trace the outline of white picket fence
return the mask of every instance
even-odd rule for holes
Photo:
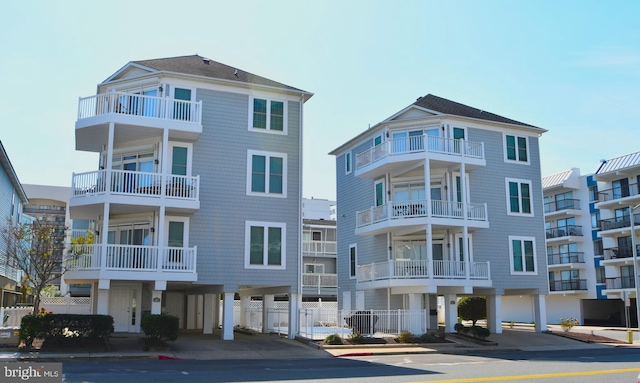
[[[0,308],[0,320],[2,320],[2,324],[0,327],[20,327],[22,318],[24,316],[32,313],[33,307],[27,306],[22,307],[4,307]]]
[[[76,297],[64,296],[62,297],[45,297],[41,299],[40,306],[45,308],[48,313],[50,311],[58,314],[86,314],[84,315],[92,314],[92,298],[88,297]]]

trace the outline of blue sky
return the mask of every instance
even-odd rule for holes
[[[583,174],[594,172],[600,160],[640,151],[640,1],[430,1],[356,1],[189,1],[39,1],[27,0],[4,3],[0,19],[0,76],[7,87],[0,94],[0,136],[21,182],[70,187],[71,173],[97,169],[97,155],[74,151],[74,130],[78,98],[95,94],[96,85],[131,60],[197,54],[316,94],[305,105],[304,158],[304,197],[335,199],[335,162],[328,152],[364,130],[412,103],[416,98],[430,93],[549,130],[541,138],[543,176],[578,166]]]

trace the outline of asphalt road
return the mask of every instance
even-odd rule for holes
[[[471,382],[494,382],[499,381],[514,382],[577,383],[628,382],[637,383],[637,377],[640,372],[640,348],[618,348],[586,349],[566,351],[524,352],[466,355],[429,354],[417,355],[372,356],[356,358],[233,360],[198,361],[194,360],[85,361],[63,362],[64,383],[89,383],[116,382],[120,383],[167,382],[345,382],[361,383],[430,382],[454,383]]]

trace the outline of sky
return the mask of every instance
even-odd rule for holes
[[[315,94],[304,108],[303,197],[335,200],[335,158],[328,153],[356,135],[413,103],[419,97],[432,94],[549,130],[540,137],[542,176],[578,167],[583,175],[593,173],[601,160],[640,151],[640,2],[635,0],[596,1],[498,0],[435,1],[375,0],[167,1],[163,0],[55,1],[22,0],[3,3],[0,21],[0,78],[10,91],[0,93],[0,137],[21,183],[70,186],[72,173],[98,169],[96,154],[75,151],[74,132],[79,98],[95,94],[97,85],[130,61],[196,54]]]

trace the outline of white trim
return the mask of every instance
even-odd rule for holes
[[[168,169],[167,170],[167,174],[171,174],[172,170],[173,162],[173,147],[187,147],[187,163],[186,176],[191,176],[192,172],[193,143],[169,141],[168,145],[169,149],[168,153],[168,159],[169,163],[167,165]]]
[[[249,96],[248,115],[248,130],[254,132],[281,135],[288,135],[288,101],[284,99],[273,98],[266,96],[257,96],[252,94]],[[266,119],[266,129],[256,128],[253,125],[254,99],[264,100],[267,104]],[[271,119],[271,102],[283,102],[283,131],[272,130],[270,125]]]
[[[252,150],[247,150],[247,163],[246,194],[252,196],[283,198],[287,198],[287,182],[288,178],[287,165],[287,154],[285,153],[272,152]],[[282,193],[272,193],[268,190],[269,186],[269,158],[281,158],[283,162],[283,168]],[[252,191],[252,159],[254,155],[262,156],[266,157],[265,164],[265,192],[256,192]]]
[[[354,243],[349,245],[348,262],[348,271],[349,279],[357,279],[357,273],[358,275],[357,269],[358,265],[357,256],[357,243]],[[355,271],[354,275],[351,274],[351,249],[355,249]]]
[[[188,248],[189,242],[189,227],[190,219],[189,217],[175,216],[165,216],[165,230],[164,237],[166,238],[161,239],[163,244],[162,246],[168,246],[169,232],[169,222],[184,222],[183,241],[183,248]]]
[[[521,135],[511,134],[503,131],[503,140],[502,138],[503,146],[503,154],[504,162],[508,163],[524,165],[530,165],[531,152],[530,150],[529,137],[525,135]],[[507,149],[507,136],[513,136],[515,140],[516,149],[516,158],[520,157],[519,156],[518,145],[518,138],[524,138],[526,141],[526,151],[527,161],[521,161],[518,159],[513,160],[508,158]]]
[[[508,236],[510,272],[511,275],[538,275],[538,273],[536,247],[535,237],[521,236]],[[513,255],[514,257],[513,248],[513,241],[516,240],[523,242],[526,241],[531,241],[533,250],[533,261],[534,271],[514,271]],[[522,265],[525,270],[526,264],[523,253]],[[522,249],[524,252],[524,245]]]
[[[505,183],[507,215],[515,216],[519,216],[534,217],[534,211],[533,184],[531,180],[511,178],[505,178]],[[509,183],[511,182],[518,183],[518,192],[519,210],[522,210],[521,184],[528,184],[529,186],[530,207],[531,213],[511,212],[510,201],[510,194]]]
[[[452,256],[454,261],[459,261],[459,255],[461,250],[459,247],[462,241],[460,241],[463,237],[463,233],[454,233],[453,248],[453,252]],[[468,258],[470,262],[473,262],[473,243],[472,234],[468,232],[467,238],[468,236],[468,247],[469,253]]]
[[[245,258],[244,265],[245,269],[259,269],[282,270],[286,270],[286,258],[287,254],[286,249],[286,223],[278,222],[254,221],[245,221]],[[265,245],[263,253],[263,265],[250,264],[250,243],[251,239],[250,237],[251,227],[263,227],[265,231]],[[281,265],[268,265],[268,228],[281,228]]]
[[[175,95],[175,91],[177,88],[190,91],[190,100],[188,101],[195,101],[195,98],[196,88],[187,86],[172,84],[173,83],[169,83],[167,84],[171,86],[170,92],[172,99],[176,99]],[[183,100],[186,101],[188,100]]]

